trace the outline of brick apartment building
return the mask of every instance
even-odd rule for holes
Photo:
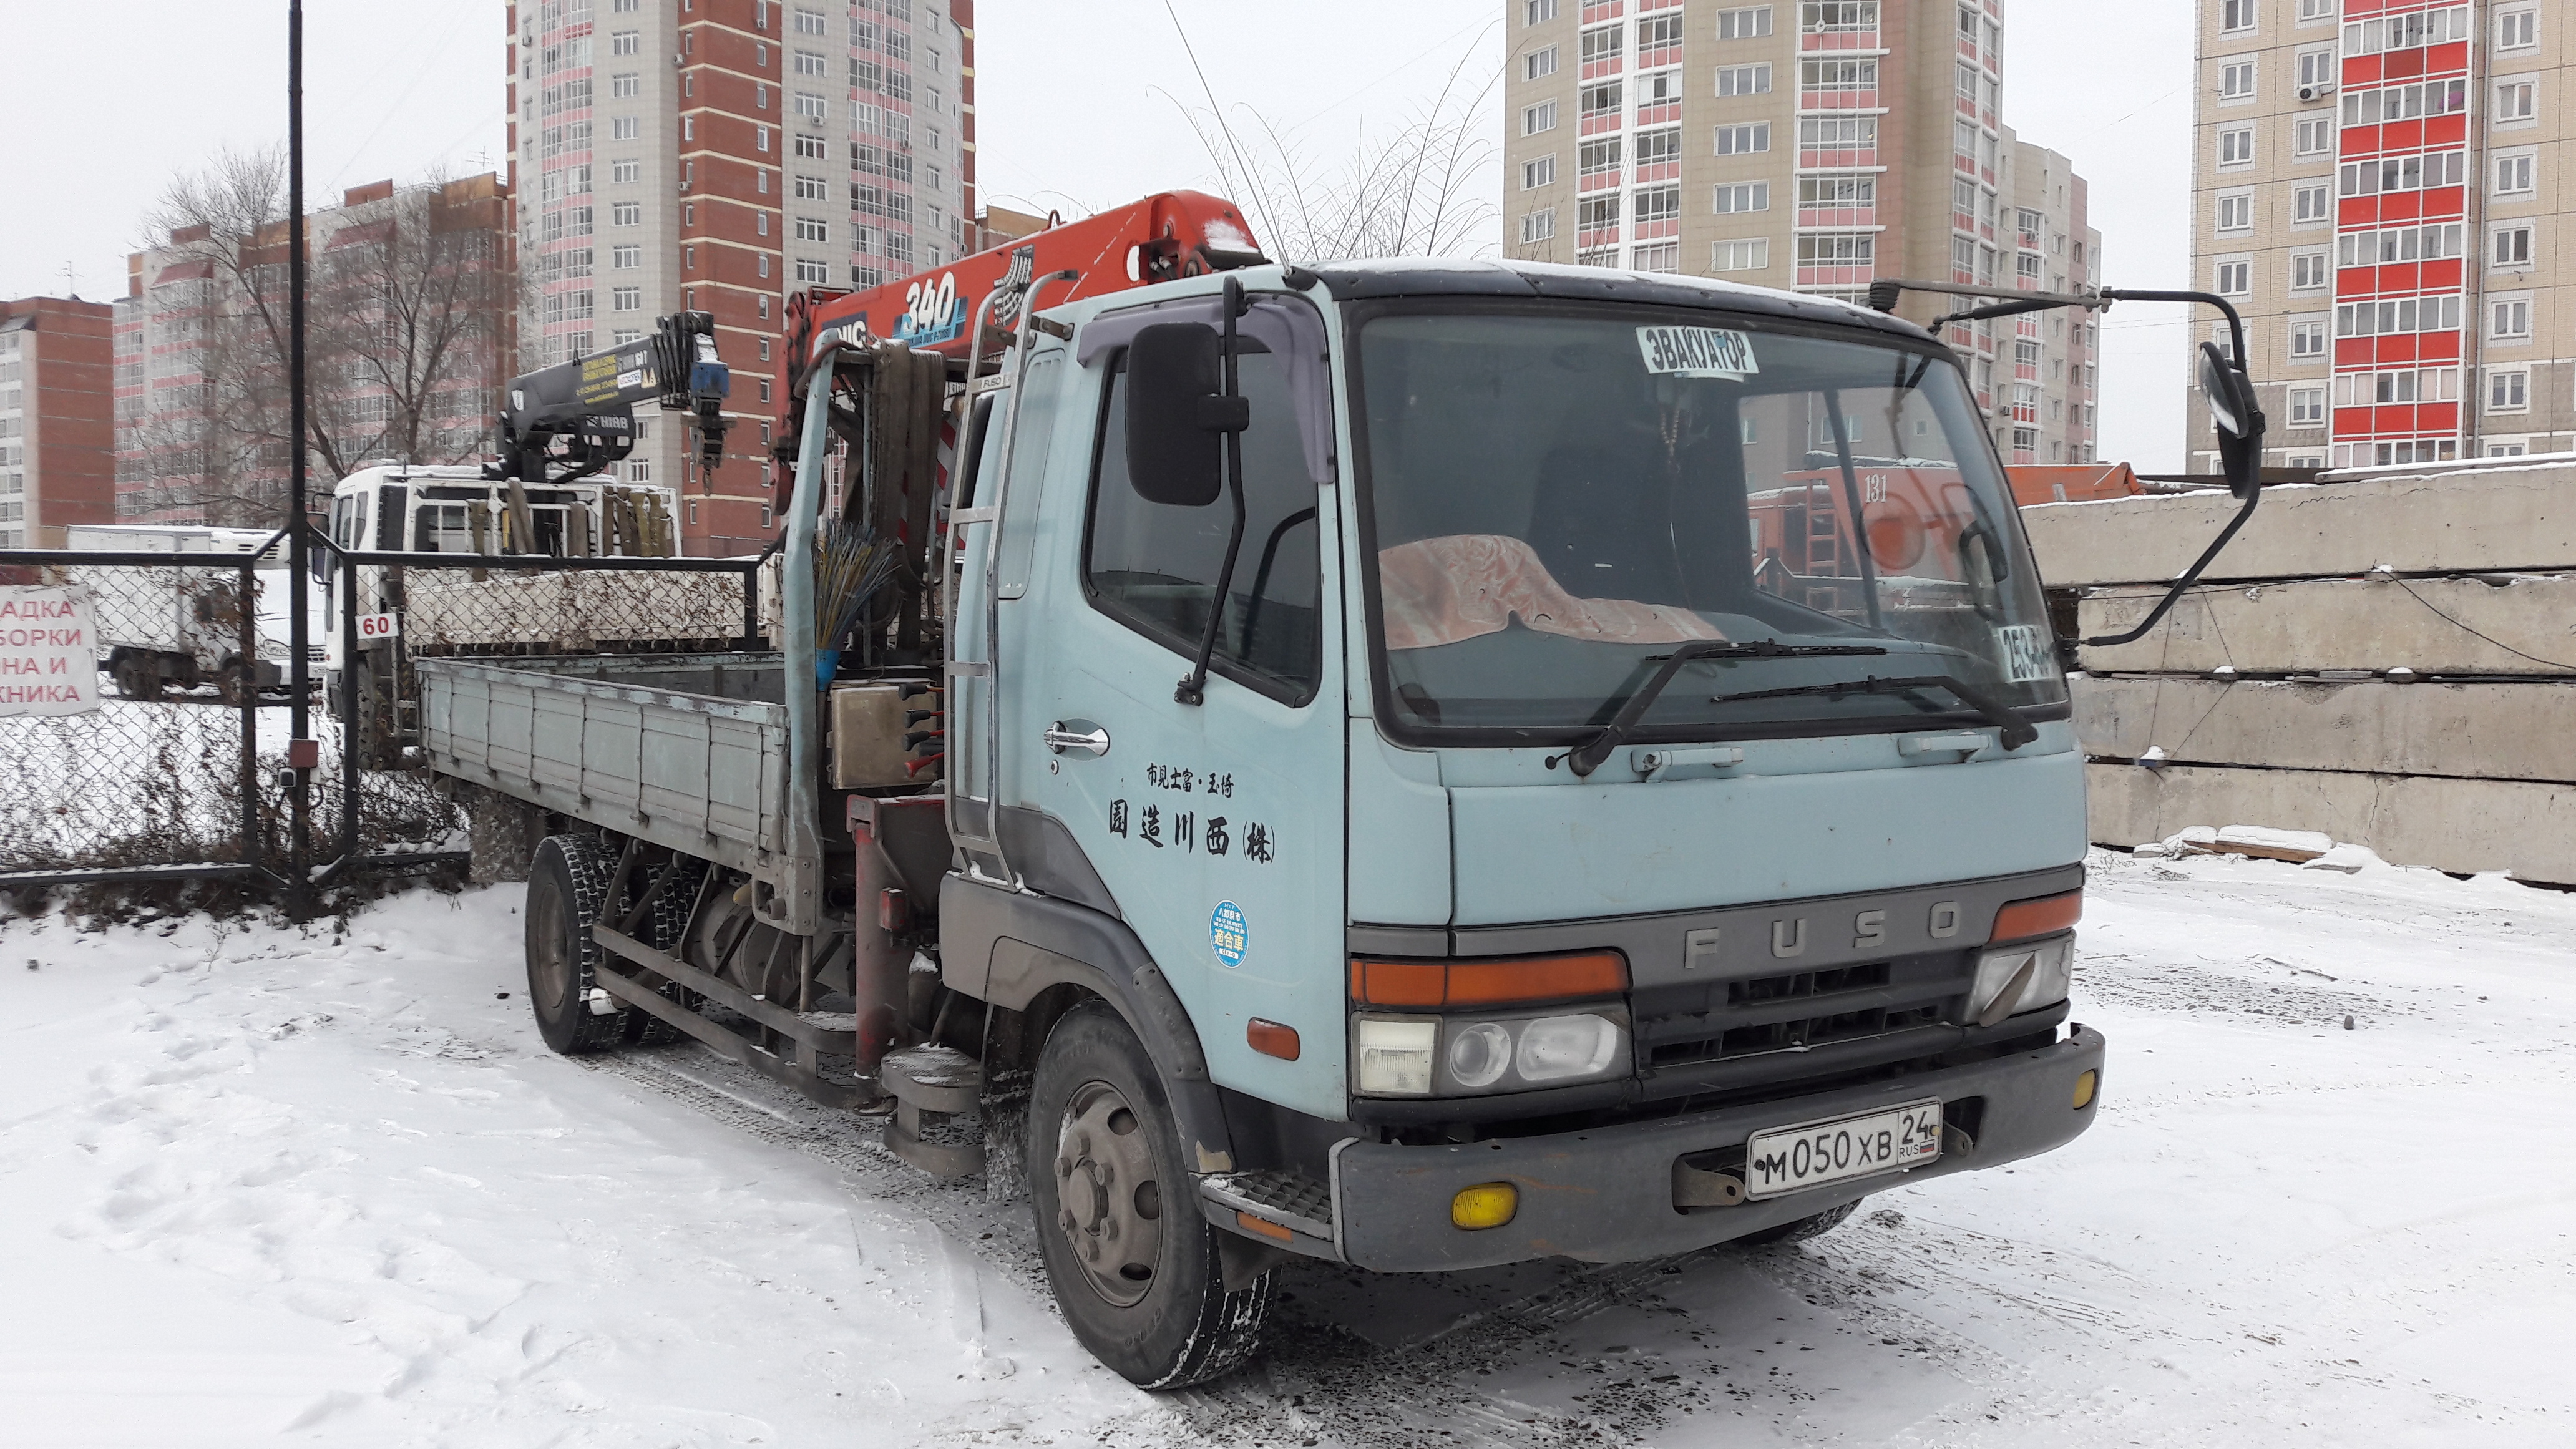
[[[42,297],[0,302],[0,548],[59,548],[66,524],[115,522],[111,369],[111,306],[72,298]]]
[[[1943,280],[2066,292],[2100,284],[2101,239],[2087,221],[2087,185],[2061,154],[2022,140],[2000,120],[2005,22],[2002,0],[1804,0],[1750,6],[1739,0],[1506,0],[1505,247],[1515,257],[1693,274],[1858,299],[1875,278]],[[2060,464],[2095,460],[2098,321],[2053,311],[1950,328],[2008,463]],[[1902,313],[1927,323],[1944,304],[1909,296]]]
[[[2396,465],[2576,449],[2576,360],[2567,355],[2576,260],[2556,197],[2576,121],[2562,78],[2576,6],[2564,0],[2201,0],[2199,11],[2193,258],[2198,284],[2231,297],[2247,318],[2249,362],[2269,424],[2266,463],[2333,467]],[[2196,470],[2216,471],[2215,436],[2195,390],[2187,438]]]
[[[530,279],[522,336],[531,361],[557,361],[643,334],[660,315],[693,308],[714,314],[720,354],[735,370],[726,461],[706,475],[697,471],[683,424],[646,418],[625,478],[681,489],[684,552],[721,555],[758,549],[776,532],[766,459],[781,401],[773,396],[786,299],[804,287],[861,288],[955,261],[974,241],[973,0],[522,0],[509,8],[511,140],[520,248]]]
[[[513,371],[516,282],[506,185],[494,174],[400,189],[389,179],[345,191],[342,205],[308,215],[308,403],[315,444],[307,456],[316,496],[326,496],[336,474],[392,455],[427,464],[472,461],[489,455],[501,386]],[[278,219],[240,236],[217,236],[209,225],[180,226],[163,244],[128,258],[128,293],[113,308],[115,513],[123,521],[273,526],[282,518],[290,452],[284,344],[290,277],[290,223]]]

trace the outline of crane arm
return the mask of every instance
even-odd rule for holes
[[[513,378],[499,420],[504,459],[497,476],[544,483],[549,463],[568,464],[575,475],[592,473],[628,455],[635,441],[634,406],[654,401],[667,411],[686,411],[698,433],[700,467],[711,468],[720,460],[728,422],[721,410],[730,388],[729,369],[717,357],[712,315],[701,310],[663,316],[648,337]]]

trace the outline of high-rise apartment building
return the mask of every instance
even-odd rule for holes
[[[74,298],[42,297],[0,302],[0,548],[61,547],[66,524],[115,522],[111,374],[111,307]]]
[[[346,190],[341,205],[308,213],[308,462],[315,496],[325,496],[338,474],[392,456],[419,463],[454,463],[488,455],[501,388],[513,370],[516,282],[507,188],[496,173],[400,188],[389,179]],[[115,513],[129,521],[276,527],[283,517],[292,448],[286,360],[291,228],[282,218],[227,236],[209,222],[179,226],[158,245],[128,257],[128,294],[113,305]]]
[[[2203,0],[2199,15],[2193,258],[2198,285],[2229,297],[2246,317],[2248,361],[2268,423],[2266,463],[2344,468],[2566,450],[2576,445],[2576,379],[2564,347],[2566,287],[2576,279],[2552,197],[2575,122],[2558,87],[2575,5],[2556,0]],[[2216,472],[2215,434],[2195,391],[2188,443],[2196,470]]]
[[[2001,120],[2004,12],[2001,0],[1795,0],[1750,6],[1739,0],[1509,0],[1504,245],[1515,257],[1678,272],[1858,299],[1872,280],[1901,278],[2065,291],[2099,285],[2101,241],[2087,220],[2087,187],[2062,155],[2020,140]],[[2054,312],[1950,328],[2007,462],[2046,464],[2094,460],[2098,324],[2093,317]],[[1924,323],[1949,308],[1941,299],[1909,294],[1902,313]]]
[[[523,345],[531,363],[554,362],[643,334],[659,316],[684,309],[713,313],[720,354],[736,372],[725,462],[701,473],[680,419],[639,418],[643,436],[623,468],[627,480],[680,488],[684,551],[720,555],[760,548],[776,531],[766,460],[781,402],[772,396],[787,297],[807,287],[864,288],[960,257],[971,232],[972,0],[522,0],[511,8],[511,145],[521,197],[517,231],[530,282]]]

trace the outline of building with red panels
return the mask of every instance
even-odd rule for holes
[[[2340,467],[2396,465],[2563,450],[2571,444],[2569,364],[2551,355],[2559,281],[2557,220],[2548,206],[2566,127],[2554,81],[2569,8],[2560,0],[2467,4],[2425,0],[2203,0],[2194,251],[2202,284],[2234,300],[2247,317],[2249,361],[2271,429],[2267,463]],[[2196,397],[2190,443],[2197,469],[2216,471],[2215,435]]]
[[[972,0],[523,0],[509,9],[511,145],[521,197],[517,231],[529,278],[522,329],[528,365],[541,365],[634,339],[671,311],[705,310],[716,318],[719,353],[736,371],[726,458],[716,469],[700,470],[681,421],[639,417],[640,441],[622,468],[627,481],[679,488],[684,551],[720,555],[758,550],[777,531],[765,462],[780,401],[769,395],[788,296],[805,287],[860,288],[946,263],[970,250]]]
[[[2098,284],[2101,240],[2089,224],[2085,184],[2062,155],[2023,141],[2001,121],[2005,24],[2003,0],[1820,0],[1748,5],[1739,0],[1506,0],[1505,245],[1517,257],[1703,275],[1860,300],[1874,279],[1912,278],[2063,291]],[[2063,465],[2093,458],[2097,330],[2092,318],[2051,314],[1951,328],[2004,456],[2016,464]],[[1901,311],[1924,323],[1948,308],[1937,298],[1910,296]]]
[[[42,297],[0,302],[0,547],[61,548],[65,525],[115,522],[111,306],[70,298]]]

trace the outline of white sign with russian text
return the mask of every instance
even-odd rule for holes
[[[0,716],[73,714],[99,709],[96,636],[91,606],[85,591],[56,587],[0,586]]]

